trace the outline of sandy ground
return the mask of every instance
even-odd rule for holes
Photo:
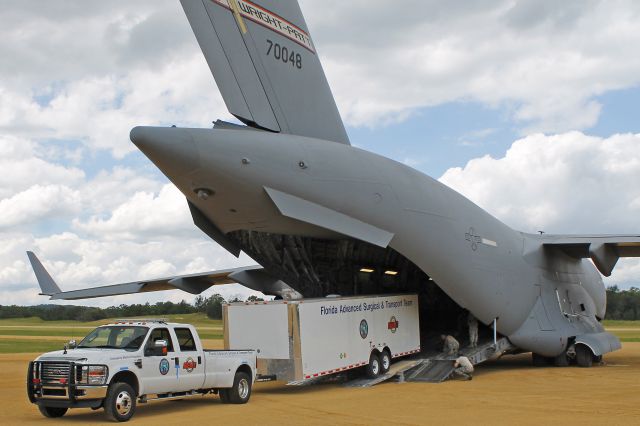
[[[450,381],[439,384],[415,383],[385,383],[368,389],[346,388],[336,384],[321,384],[304,388],[288,387],[280,383],[262,383],[256,385],[250,402],[246,405],[222,405],[216,396],[197,397],[180,401],[157,402],[139,406],[132,423],[156,425],[195,424],[325,425],[416,424],[536,424],[617,425],[640,424],[640,343],[624,343],[623,349],[605,357],[606,365],[585,369],[576,367],[560,368],[531,368],[529,355],[507,357],[478,367],[473,381]],[[0,423],[4,425],[104,423],[103,412],[84,409],[71,410],[63,419],[45,419],[27,399],[24,386],[27,362],[34,357],[28,354],[2,354],[0,358]]]

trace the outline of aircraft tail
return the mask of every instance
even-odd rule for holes
[[[61,290],[33,252],[27,251],[28,256],[33,270],[36,276],[37,280],[42,292],[41,294],[51,296],[62,292]]]
[[[349,144],[348,137],[297,0],[266,1],[262,0],[181,0],[182,6],[215,79],[229,111],[247,125],[277,132],[311,137]]]

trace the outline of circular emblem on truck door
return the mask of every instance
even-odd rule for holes
[[[164,358],[160,361],[159,366],[159,370],[161,374],[162,375],[166,375],[169,371],[170,367],[169,363],[167,359]]]
[[[183,369],[190,373],[197,367],[197,365],[193,358],[189,357],[183,364]]]
[[[364,319],[362,319],[359,326],[359,332],[362,339],[364,339],[367,337],[368,333],[368,324],[366,320]]]

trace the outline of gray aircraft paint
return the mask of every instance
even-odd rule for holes
[[[485,325],[497,320],[497,330],[519,348],[547,356],[560,355],[571,341],[588,345],[596,356],[620,348],[617,338],[605,332],[598,320],[605,316],[606,294],[599,272],[609,276],[619,256],[640,256],[640,235],[594,236],[534,235],[516,232],[461,195],[424,174],[396,161],[350,146],[313,45],[311,51],[266,26],[238,17],[216,0],[182,0],[182,4],[230,111],[251,126],[268,131],[217,122],[214,129],[135,127],[131,133],[131,139],[185,195],[197,227],[237,256],[242,248],[230,233],[245,231],[327,239],[352,239],[394,249],[434,280],[443,291]],[[255,266],[226,272],[213,276],[214,272],[135,283],[52,294],[52,298],[87,297],[176,288],[195,293],[207,285],[235,282],[276,294],[298,297],[295,286],[278,276],[278,272]],[[270,2],[238,0],[245,6],[258,3],[308,33],[296,0]],[[264,51],[266,39],[303,51],[303,70],[275,62]],[[51,283],[36,264],[34,270],[43,287],[51,288]]]

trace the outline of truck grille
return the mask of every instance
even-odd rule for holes
[[[70,365],[69,363],[63,363],[43,362],[40,366],[40,375],[42,382],[54,382],[59,383],[61,379],[69,379]]]

